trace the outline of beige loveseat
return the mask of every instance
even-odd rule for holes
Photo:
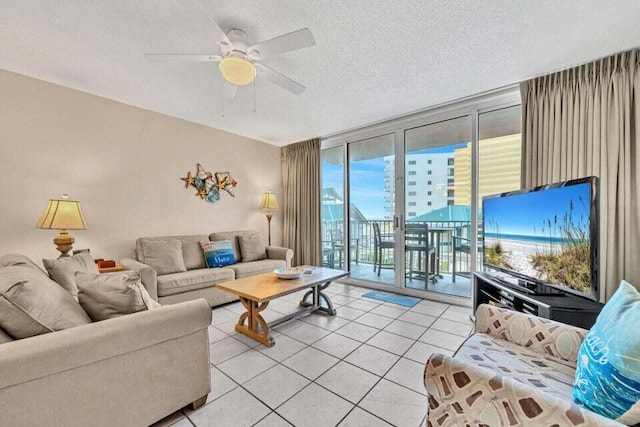
[[[248,230],[246,231],[231,231],[211,233],[209,236],[201,235],[143,237],[137,239],[134,254],[135,259],[129,258],[122,259],[121,263],[125,268],[138,271],[141,276],[142,282],[152,297],[162,304],[170,304],[204,297],[212,307],[239,299],[235,295],[216,289],[216,284],[223,282],[268,272],[280,267],[290,267],[293,253],[290,249],[273,246],[266,246],[266,259],[244,262],[239,241],[239,235],[257,235],[258,231]],[[150,243],[159,241],[180,241],[185,271],[165,274],[159,274],[156,268],[152,268],[147,262],[146,256]],[[209,240],[213,241],[230,240],[236,263],[222,268],[207,268],[200,242]]]
[[[210,389],[210,360],[208,330],[211,318],[211,310],[206,301],[201,299],[167,306],[16,340],[0,328],[0,426],[143,426],[151,424],[190,404],[198,405],[203,404]],[[3,267],[0,256],[0,274],[9,277],[11,267]],[[21,263],[34,269],[33,262]],[[49,280],[42,270],[43,280]]]

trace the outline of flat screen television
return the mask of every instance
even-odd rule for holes
[[[484,197],[482,211],[484,240],[483,259],[485,268],[502,271],[518,279],[509,282],[541,294],[568,292],[599,301],[599,259],[598,255],[599,237],[599,213],[598,180],[595,176]]]

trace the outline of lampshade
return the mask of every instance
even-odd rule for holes
[[[47,206],[35,227],[43,229],[58,229],[62,230],[77,229],[83,230],[86,229],[86,225],[79,201],[68,200],[64,195],[62,199],[50,199]]]
[[[245,85],[251,83],[254,79],[256,75],[256,70],[254,65],[250,62],[242,58],[236,57],[226,57],[219,62],[219,69],[225,79],[231,83],[237,85]]]
[[[271,210],[277,210],[278,208],[278,204],[277,199],[275,194],[269,191],[263,194],[263,197],[259,207],[261,209],[273,211]]]

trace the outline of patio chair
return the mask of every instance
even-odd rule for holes
[[[407,223],[405,226],[405,251],[409,255],[408,259],[409,263],[406,278],[411,279],[420,279],[426,282],[430,279],[434,282],[436,281],[435,274],[435,261],[436,249],[430,241],[429,229],[427,224],[417,224]],[[417,267],[414,261],[414,255],[417,255]]]
[[[374,272],[377,271],[377,275],[380,276],[381,269],[384,268],[393,269],[394,267],[393,263],[391,264],[383,264],[382,261],[383,250],[387,249],[394,250],[395,246],[395,240],[383,239],[380,229],[380,225],[374,221],[373,225],[374,235]]]
[[[471,274],[470,258],[471,256],[471,239],[453,234],[452,238],[453,242],[452,255],[452,282],[456,283],[456,275],[459,275],[463,277],[470,278]],[[470,267],[465,271],[457,271],[457,265],[458,259],[463,260],[460,258],[464,253],[467,258],[467,264]],[[478,242],[477,253],[481,254],[483,250],[483,245],[480,239]]]
[[[343,268],[343,262],[345,246],[343,239],[343,232],[338,229],[332,229],[329,233],[331,239],[323,244],[323,254],[326,247],[327,259],[328,259],[327,263],[330,268]],[[352,238],[352,243],[353,241],[351,260],[358,264],[359,252],[359,238]]]

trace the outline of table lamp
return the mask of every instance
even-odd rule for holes
[[[69,195],[63,194],[62,199],[50,199],[47,206],[37,224],[36,227],[42,229],[55,229],[60,230],[60,234],[53,239],[54,243],[61,254],[60,257],[68,257],[75,239],[66,231],[71,229],[78,230],[82,230],[86,229],[86,223],[84,219],[79,201],[69,200]]]
[[[266,191],[263,195],[262,201],[261,202],[259,208],[266,211],[266,215],[268,223],[268,244],[271,245],[271,232],[270,234],[271,227],[270,225],[273,214],[273,211],[278,210],[278,204],[277,199],[275,194],[270,191]]]

